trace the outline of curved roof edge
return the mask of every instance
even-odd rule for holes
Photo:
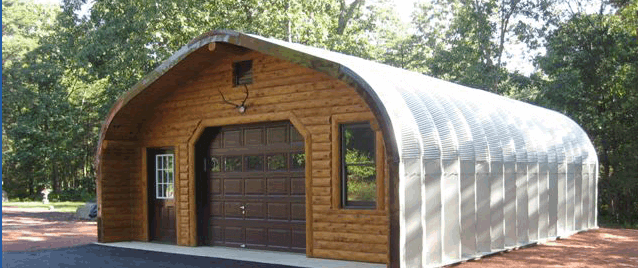
[[[569,162],[597,161],[591,142],[584,131],[571,119],[560,113],[480,90],[469,88],[414,72],[322,49],[229,30],[218,30],[206,33],[194,39],[153,70],[118,99],[103,123],[97,149],[96,164],[100,161],[102,146],[108,130],[118,112],[133,99],[179,63],[197,50],[211,43],[220,42],[242,47],[306,67],[340,80],[353,87],[365,101],[377,118],[385,139],[386,151],[393,162],[398,163],[401,158],[428,158],[455,159],[459,157],[508,161],[537,161],[549,154],[548,160],[554,160],[560,163]],[[470,113],[474,113],[486,125],[468,124]],[[531,134],[545,131],[548,136],[538,140]],[[539,114],[546,119],[538,119]]]
[[[354,86],[376,115],[384,118],[378,122],[386,139],[386,150],[392,157],[392,161],[399,162],[399,156],[392,127],[389,123],[389,117],[383,104],[379,97],[368,83],[354,71],[347,67],[336,62],[278,44],[275,39],[267,39],[259,36],[247,34],[231,30],[213,30],[195,38],[172,55],[122,95],[113,105],[101,127],[95,162],[98,169],[103,144],[108,130],[117,113],[150,85],[195,51],[211,43],[221,42],[244,47],[268,55],[292,62],[326,74]]]

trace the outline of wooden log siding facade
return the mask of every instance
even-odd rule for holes
[[[249,242],[248,228],[232,225],[249,218],[247,190],[250,178],[238,176],[261,176],[260,200],[251,202],[269,210],[272,202],[279,216],[286,210],[288,223],[270,221],[270,211],[251,223],[251,245],[275,250],[306,251],[306,256],[383,263],[391,267],[424,267],[441,266],[572,234],[597,227],[597,155],[587,134],[573,121],[562,114],[483,91],[469,88],[397,68],[329,51],[232,31],[213,31],[196,38],[144,78],[117,101],[103,124],[97,152],[98,238],[99,242],[167,240],[183,246],[197,246],[207,234],[205,244],[241,246],[241,238]],[[305,153],[305,169],[285,169],[286,182],[290,190],[277,201],[270,201],[267,179],[278,176],[261,167],[261,171],[214,175],[214,170],[196,171],[203,148],[209,151],[210,160],[241,156],[247,162],[243,152],[280,149],[262,141],[253,147],[220,147],[214,143],[225,144],[227,132],[246,133],[250,129],[263,128],[262,140],[267,139],[269,126],[293,133],[277,153],[281,156]],[[357,161],[353,165],[376,167],[376,204],[373,209],[343,209],[351,200],[342,202],[342,173],[341,132],[347,128],[353,131],[364,126],[360,135],[374,138],[375,162]],[[234,78],[233,64],[252,59],[252,77]],[[227,196],[219,187],[229,181],[238,197]],[[204,191],[213,215],[200,216],[210,210],[199,208]],[[288,241],[286,245],[260,241],[270,239],[271,235]],[[198,187],[205,173],[207,182],[215,187]],[[215,135],[208,148],[201,145],[211,135]],[[214,231],[206,234],[197,225],[205,225]],[[235,86],[235,82],[252,80],[252,84]],[[222,223],[215,224],[215,215],[223,215]],[[247,91],[245,112],[239,112]],[[165,186],[174,180],[174,188]]]
[[[385,191],[377,194],[380,205],[375,210],[348,210],[340,208],[338,199],[333,198],[336,181],[333,176],[339,172],[333,169],[336,146],[333,119],[341,118],[339,122],[355,122],[366,121],[378,126],[374,116],[365,102],[351,86],[319,72],[276,58],[252,51],[236,55],[222,51],[217,51],[224,56],[215,58],[215,64],[199,71],[196,77],[174,88],[171,93],[151,104],[139,103],[149,110],[141,120],[130,125],[138,126],[135,140],[127,141],[125,149],[118,147],[111,149],[109,140],[103,144],[103,157],[100,163],[101,218],[100,241],[106,242],[128,240],[148,241],[148,209],[146,192],[147,182],[145,148],[172,147],[176,149],[176,175],[177,245],[196,246],[198,242],[195,194],[194,153],[195,143],[206,127],[289,120],[305,138],[307,166],[306,171],[306,223],[307,227],[306,250],[308,256],[382,263],[387,263],[389,226],[386,206],[387,200]],[[247,85],[249,96],[246,102],[247,109],[244,114],[239,114],[236,108],[224,102],[219,91],[229,100],[242,100],[245,96],[242,88],[233,86],[232,75],[232,63],[246,60],[253,60],[253,84]],[[116,180],[110,180],[113,171],[127,174]],[[378,153],[379,167],[384,168],[382,148]],[[381,190],[385,189],[383,176],[378,176],[382,185]],[[382,136],[377,126],[378,138],[382,142]],[[217,45],[216,50],[225,49]],[[215,51],[204,51],[214,55]]]

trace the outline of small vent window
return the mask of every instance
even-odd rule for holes
[[[246,60],[248,61],[235,62],[233,65],[234,86],[249,84],[252,84],[253,80],[252,60]]]

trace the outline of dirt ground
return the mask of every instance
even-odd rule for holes
[[[543,244],[497,254],[477,260],[454,265],[455,268],[464,268],[487,267],[493,268],[538,267],[638,267],[638,230],[602,228],[580,233],[567,238],[548,242]],[[2,207],[2,251],[31,251],[43,249],[65,247],[91,243],[97,241],[97,224],[93,221],[83,221],[75,219],[72,213],[53,212],[41,209],[21,209],[9,207]]]
[[[453,267],[457,268],[475,268],[479,267],[502,268],[529,267],[625,267],[638,267],[638,230],[599,228],[599,229],[582,232],[566,238],[503,253],[499,253],[476,261],[470,261]]]
[[[95,221],[85,221],[76,219],[74,213],[67,213],[51,211],[39,208],[28,208],[2,207],[2,251],[30,251],[53,248],[67,247],[97,242],[97,225]]]

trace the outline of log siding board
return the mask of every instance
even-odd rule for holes
[[[103,175],[128,173],[129,192],[119,182],[102,184],[104,194],[126,193],[122,196],[110,196],[108,200],[121,200],[125,196],[136,200],[125,209],[126,202],[111,202],[112,206],[103,212],[128,212],[117,217],[127,219],[131,226],[126,236],[126,224],[119,221],[118,232],[110,224],[103,225],[105,233],[115,232],[102,241],[116,241],[120,239],[148,241],[148,217],[139,215],[148,215],[145,148],[170,147],[175,148],[176,174],[176,219],[177,245],[197,246],[197,214],[195,200],[195,143],[206,127],[286,120],[290,120],[304,138],[306,155],[306,256],[385,263],[387,261],[389,224],[385,207],[386,199],[383,179],[379,180],[377,209],[373,211],[334,210],[338,205],[331,197],[336,191],[332,182],[334,178],[334,140],[334,118],[360,119],[364,118],[374,126],[379,125],[366,103],[353,88],[340,81],[318,72],[281,60],[255,52],[250,52],[239,56],[228,55],[175,88],[168,94],[147,104],[141,99],[135,99],[138,105],[146,105],[146,111],[134,108],[129,111],[141,112],[144,116],[136,121],[129,117],[116,117],[112,124],[121,124],[120,129],[106,136],[130,139],[128,147],[133,154],[105,154],[102,159]],[[237,103],[245,97],[243,88],[232,86],[232,62],[253,59],[253,84],[248,85],[249,96],[246,102],[247,109],[244,114],[239,114],[236,109],[222,100],[219,91],[229,100]],[[384,177],[384,151],[377,150],[379,177]],[[111,173],[118,165],[123,165],[124,169]],[[345,247],[350,242],[355,243],[352,247]]]

